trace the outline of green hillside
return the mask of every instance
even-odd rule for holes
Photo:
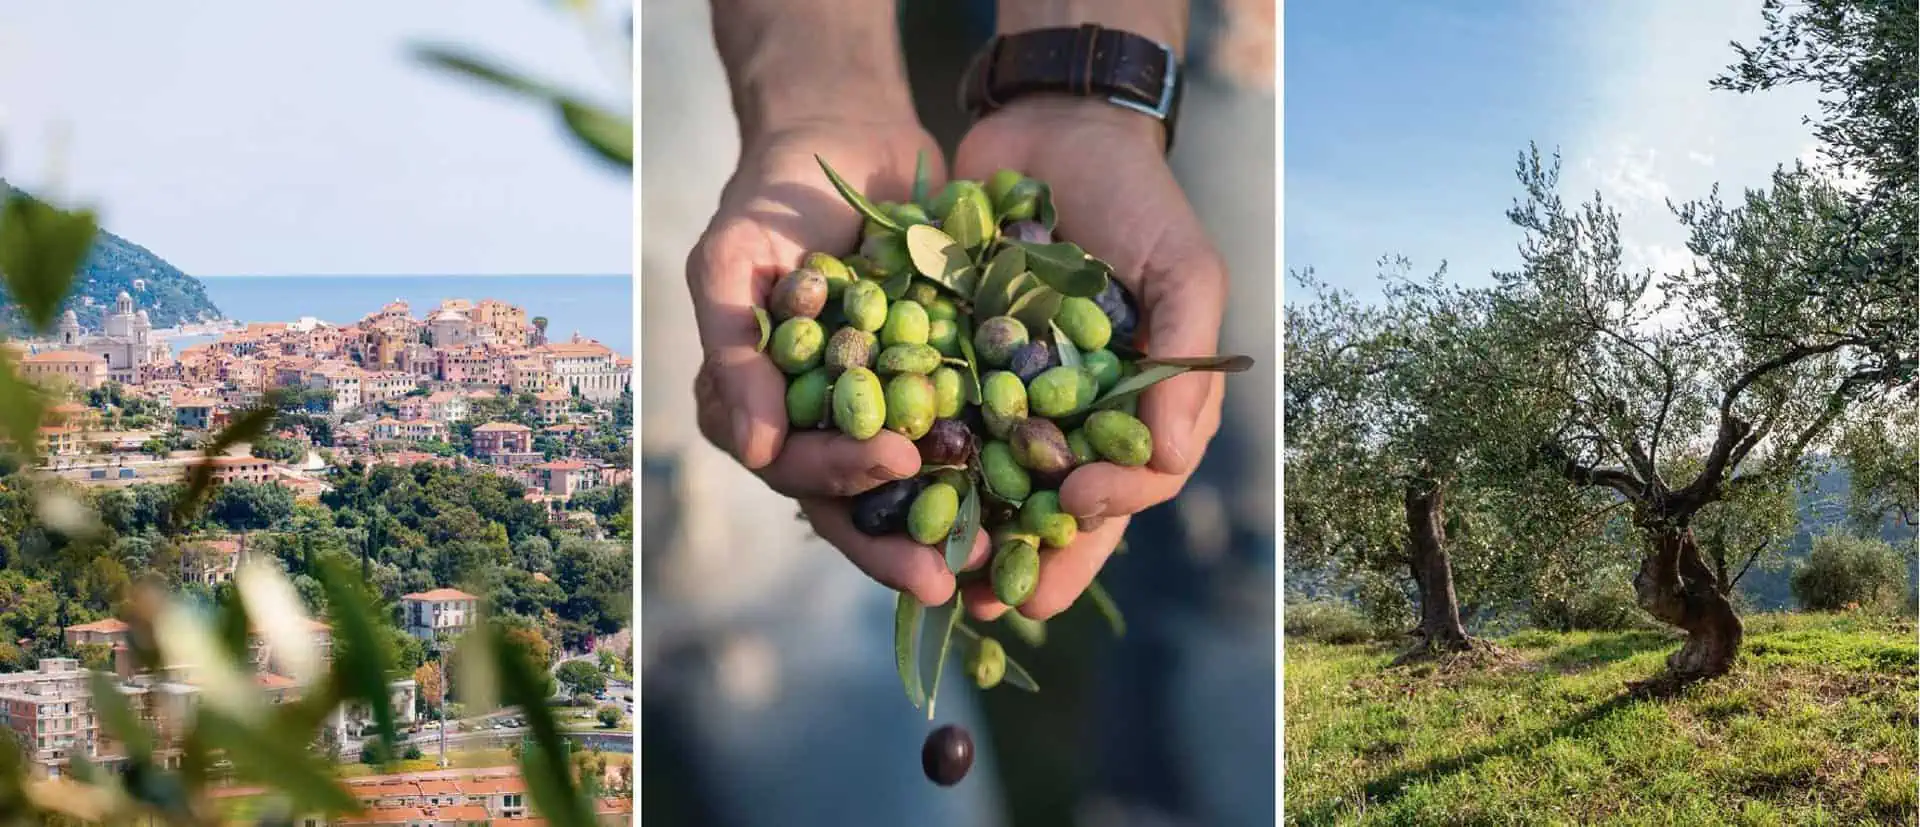
[[[1732,674],[1694,687],[1669,700],[1640,700],[1625,694],[1624,683],[1653,674],[1678,639],[1663,632],[1568,633],[1524,632],[1501,640],[1504,656],[1389,669],[1396,647],[1327,644],[1289,637],[1285,646],[1285,816],[1289,824],[1497,824],[1810,825],[1913,824],[1916,818],[1916,681],[1920,660],[1913,621],[1810,614],[1752,616],[1746,650]]]
[[[83,327],[89,330],[98,330],[105,315],[109,313],[118,294],[124,291],[133,297],[137,306],[147,311],[155,328],[171,327],[183,323],[218,319],[222,314],[208,297],[203,284],[145,248],[103,229],[98,235],[66,306],[75,311]],[[0,283],[1,319],[10,327],[17,324],[11,299],[7,296],[4,284]],[[0,180],[0,197],[15,191],[4,180]]]

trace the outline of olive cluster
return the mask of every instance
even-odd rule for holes
[[[1045,186],[1014,171],[1002,171],[986,182],[955,181],[927,202],[866,205],[890,222],[868,219],[859,252],[843,257],[816,251],[773,286],[765,308],[771,328],[767,352],[790,380],[785,401],[792,429],[831,428],[861,441],[890,429],[916,442],[924,464],[920,475],[878,487],[853,499],[852,522],[870,536],[906,534],[919,543],[940,547],[952,537],[971,546],[973,524],[986,529],[992,542],[991,582],[996,598],[1012,607],[1025,603],[1036,587],[1041,553],[1071,545],[1079,529],[1075,518],[1061,508],[1057,489],[1072,470],[1093,461],[1140,467],[1152,458],[1152,437],[1130,393],[1103,398],[1136,372],[1138,307],[1105,266],[1070,245],[1053,243]],[[1002,266],[998,253],[1011,246],[1021,251],[1070,249],[1066,266],[1087,268],[1073,289],[1055,289],[1065,278],[1036,278],[1039,264]],[[1004,670],[1000,647],[984,637],[969,657],[969,673],[983,687],[998,683]],[[954,257],[951,266],[910,249],[911,227],[929,225]],[[978,498],[977,523],[961,519],[970,493]],[[995,274],[988,264],[1015,272]]]

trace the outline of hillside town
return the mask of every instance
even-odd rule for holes
[[[447,299],[421,316],[397,300],[344,327],[317,320],[245,323],[177,351],[124,292],[99,330],[84,330],[69,310],[51,336],[5,342],[23,378],[45,392],[37,468],[9,461],[0,484],[0,556],[0,749],[17,747],[33,777],[58,782],[79,763],[112,771],[129,753],[106,734],[92,698],[93,674],[103,672],[148,729],[166,734],[190,717],[204,689],[193,664],[141,662],[124,606],[129,581],[159,575],[181,594],[204,601],[228,591],[251,558],[274,562],[295,582],[314,617],[308,629],[323,675],[335,647],[311,568],[321,557],[358,555],[367,586],[393,610],[377,622],[397,640],[388,688],[408,755],[375,759],[368,751],[371,711],[353,703],[333,708],[313,746],[346,767],[401,757],[419,763],[426,729],[460,736],[487,761],[517,734],[503,713],[462,718],[459,685],[450,685],[442,659],[448,642],[472,628],[488,604],[545,658],[550,674],[600,655],[592,676],[566,672],[553,702],[578,708],[569,727],[617,727],[633,710],[608,693],[632,666],[617,667],[610,633],[625,624],[630,592],[632,362],[579,333],[549,341],[546,320],[505,302]],[[356,820],[304,819],[307,824],[542,823],[526,808],[525,783],[511,767],[457,773],[442,754],[436,770],[361,780],[367,811]],[[81,491],[106,523],[101,556],[76,568],[37,549],[12,503],[41,483]],[[251,677],[268,703],[289,703],[313,688],[259,632],[249,636]],[[216,491],[210,514],[183,527],[143,504],[172,492],[204,465]],[[598,749],[624,743],[610,731],[589,734],[601,775],[599,817],[624,822],[631,810],[630,778],[608,769]],[[279,411],[265,434],[216,453],[205,444],[238,416],[263,406]],[[164,767],[179,767],[179,745],[162,737],[153,756]]]
[[[346,463],[411,465],[421,461],[478,465],[527,484],[536,497],[557,507],[578,491],[626,482],[630,472],[622,451],[607,457],[585,447],[614,421],[616,408],[630,391],[632,360],[577,332],[564,341],[549,341],[545,320],[507,302],[448,299],[420,318],[405,301],[393,301],[348,327],[308,318],[293,322],[255,322],[174,354],[124,291],[100,331],[83,331],[69,310],[50,339],[10,342],[25,379],[60,393],[40,431],[40,453],[48,471],[85,485],[114,486],[178,479],[195,463],[212,462],[215,480],[279,484],[310,500],[326,490],[328,468]],[[209,460],[192,450],[205,435],[219,431],[234,413],[276,400],[297,415],[270,440],[280,456],[257,450]]]

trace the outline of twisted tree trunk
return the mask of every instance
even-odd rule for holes
[[[1427,650],[1435,652],[1471,649],[1471,641],[1464,629],[1451,573],[1451,560],[1445,548],[1444,495],[1439,487],[1424,481],[1412,481],[1406,488],[1404,500],[1409,539],[1409,563],[1419,593],[1420,621],[1418,631]]]
[[[1663,520],[1647,525],[1650,541],[1648,553],[1633,581],[1638,605],[1658,620],[1685,631],[1688,639],[1667,661],[1669,673],[1667,679],[1681,684],[1722,675],[1730,670],[1743,640],[1743,625],[1713,571],[1706,564],[1690,527],[1681,521]]]

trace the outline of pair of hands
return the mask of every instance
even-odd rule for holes
[[[932,606],[946,603],[957,585],[940,552],[903,536],[870,537],[854,528],[845,498],[917,473],[922,463],[915,444],[890,430],[864,442],[830,431],[787,432],[784,376],[756,347],[759,332],[751,308],[763,304],[772,284],[811,252],[843,253],[856,247],[864,221],[836,194],[814,158],[824,157],[850,184],[876,200],[908,201],[918,157],[940,158],[938,146],[916,121],[802,124],[748,140],[714,217],[686,267],[705,359],[695,384],[702,434],[780,492],[796,499],[813,529],[870,577]],[[1223,264],[1166,164],[1159,123],[1104,103],[1040,101],[1033,108],[1001,110],[977,123],[955,153],[954,175],[983,181],[1002,167],[1048,182],[1059,217],[1057,234],[1105,260],[1140,303],[1142,350],[1157,358],[1215,355],[1227,287]],[[1067,609],[1088,586],[1120,541],[1131,515],[1176,496],[1219,427],[1224,382],[1217,372],[1190,372],[1147,389],[1140,399],[1139,414],[1155,435],[1152,461],[1140,469],[1095,462],[1072,471],[1060,490],[1061,507],[1079,519],[1081,531],[1071,546],[1043,554],[1037,588],[1020,612],[1041,620]],[[1008,610],[984,583],[968,586],[964,596],[973,617],[990,621]],[[979,567],[989,556],[988,537],[981,531],[965,568]],[[947,179],[942,163],[931,161],[935,192]],[[779,519],[779,515],[743,515],[742,519]]]

